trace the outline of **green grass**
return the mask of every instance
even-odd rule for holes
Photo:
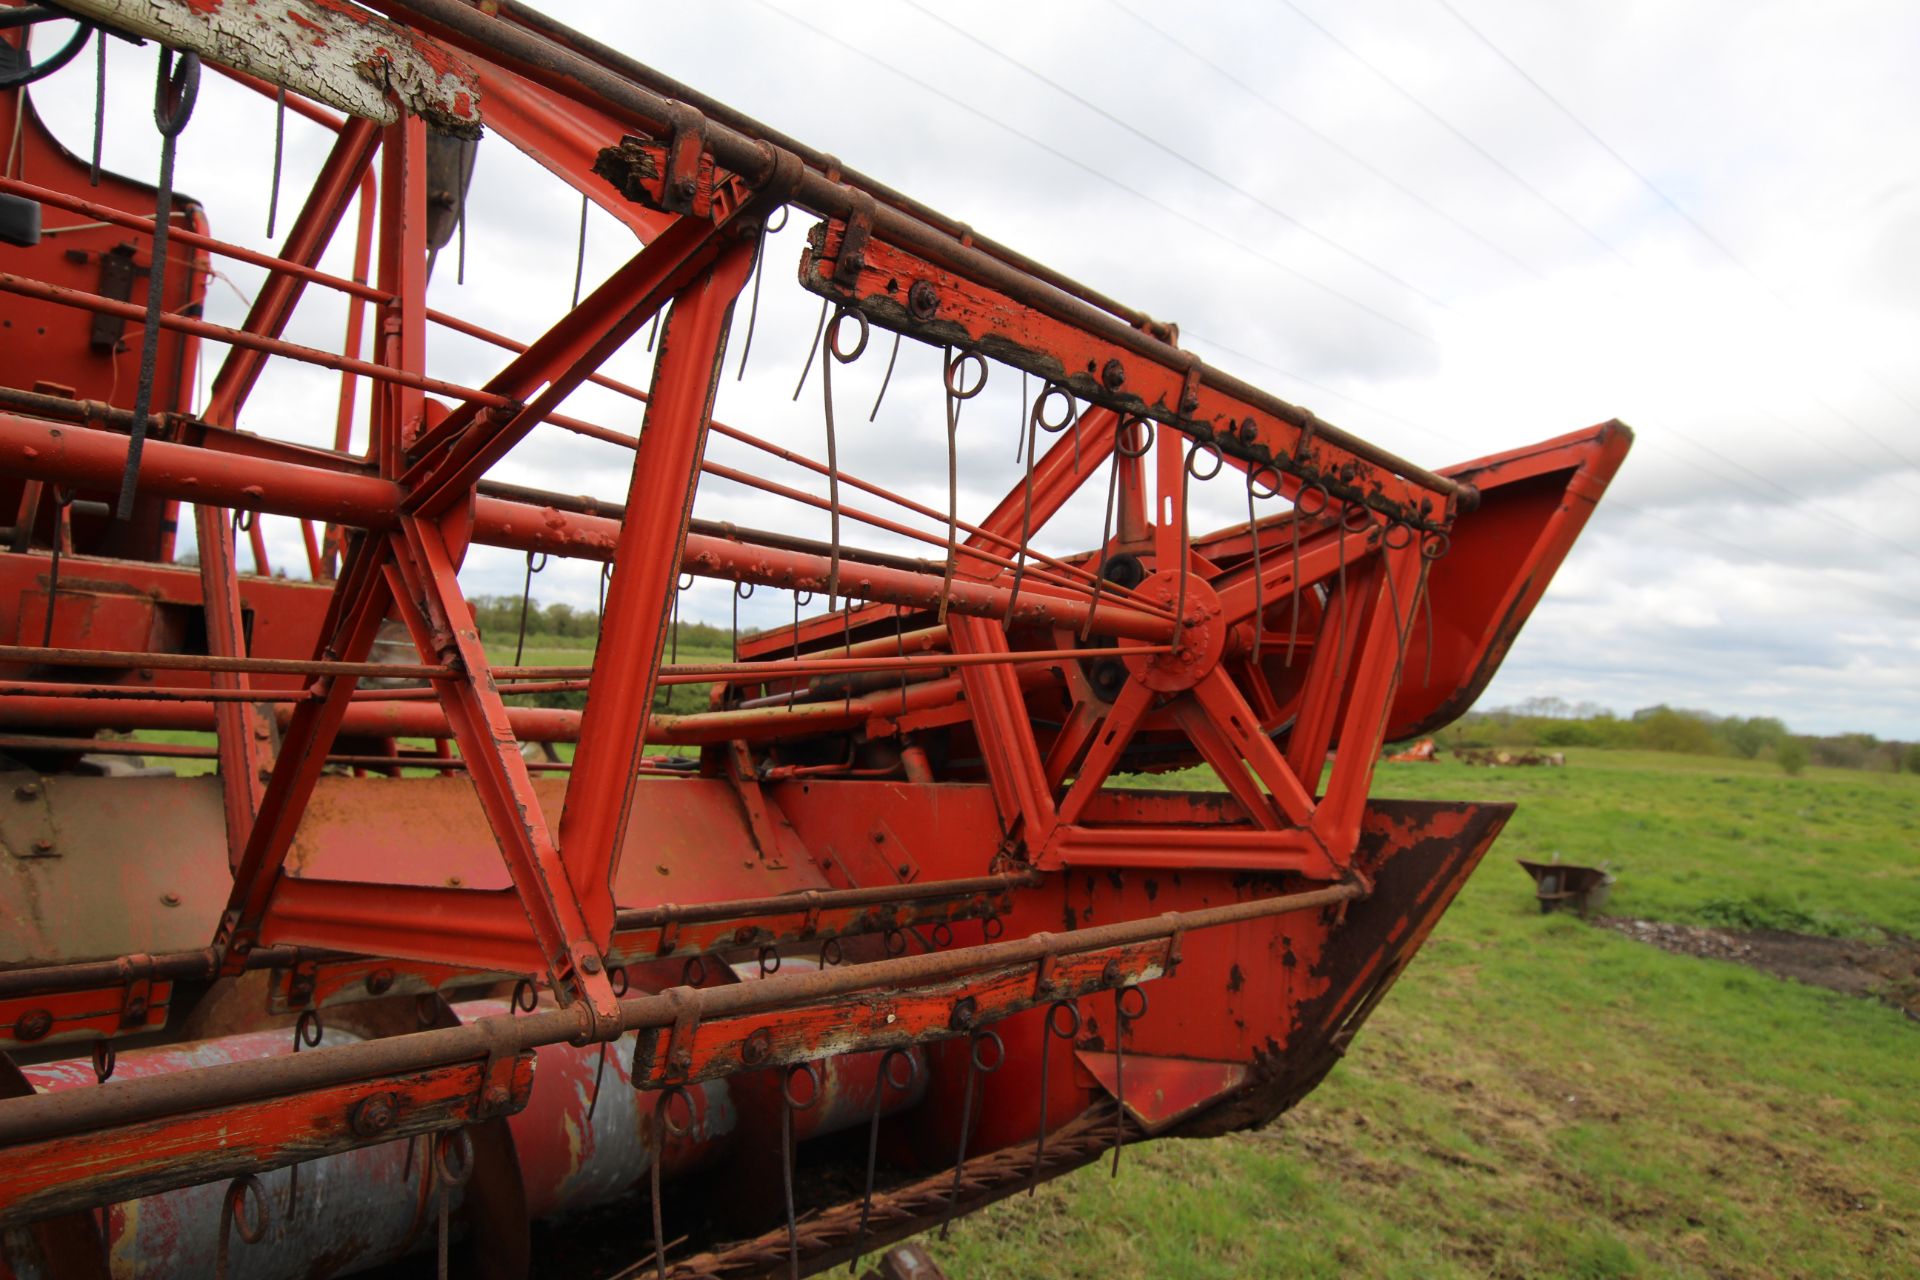
[[[1920,1034],[1892,1008],[1768,977],[1737,965],[1668,954],[1564,916],[1540,917],[1515,855],[1611,862],[1621,872],[1613,912],[1711,923],[1729,902],[1845,934],[1920,933],[1920,778],[1812,769],[1797,780],[1748,762],[1623,752],[1570,751],[1568,768],[1487,771],[1451,764],[1382,766],[1377,794],[1518,800],[1520,811],[1420,955],[1323,1086],[1268,1130],[1205,1142],[1161,1142],[1130,1149],[1118,1182],[1097,1165],[963,1222],[935,1254],[954,1274],[972,1277],[1617,1277],[1909,1276],[1920,1272]]]

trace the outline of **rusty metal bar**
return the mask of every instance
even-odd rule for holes
[[[884,885],[840,890],[824,890],[704,904],[663,906],[619,911],[615,925],[623,929],[652,928],[672,924],[706,923],[769,914],[789,914],[798,911],[896,903],[1003,893],[1015,889],[1036,887],[1046,882],[1043,874],[1030,871],[960,879]]]
[[[280,274],[290,275],[377,303],[390,301],[388,295],[373,287],[309,267],[302,264],[182,228],[169,228],[169,240],[202,249]],[[151,236],[154,229],[153,219],[8,177],[0,176],[0,192],[10,193]]]
[[[473,401],[485,407],[504,408],[513,405],[509,398],[387,365],[368,362],[170,312],[162,312],[157,320],[162,328],[271,355],[278,355],[338,371],[346,371],[413,389]],[[145,308],[81,290],[49,284],[0,271],[0,291],[136,322],[145,323]]]
[[[238,672],[267,675],[383,677],[390,678],[445,678],[454,674],[452,668],[442,665],[328,661],[316,659],[278,659],[223,657],[189,654],[142,653],[11,645],[0,645],[0,663],[10,662],[39,665],[143,669]]]
[[[71,1134],[96,1132],[214,1106],[259,1100],[344,1082],[388,1076],[528,1050],[543,1044],[592,1037],[596,1029],[591,1009],[578,1004],[514,1017],[485,1019],[468,1024],[157,1078],[130,1080],[111,1089],[74,1090],[35,1098],[0,1099],[0,1149]],[[687,989],[621,1001],[617,1031],[667,1028],[687,1014],[703,1019],[772,1011],[862,991],[917,985],[985,969],[1172,937],[1183,933],[1338,905],[1365,896],[1361,884],[1351,882],[1190,912],[1178,912],[1058,934],[1039,933],[1023,939],[800,973],[778,973],[749,984]]]

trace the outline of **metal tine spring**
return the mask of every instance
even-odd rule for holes
[[[791,399],[797,402],[810,372],[814,357],[817,353],[825,330],[831,304],[829,299],[823,299],[815,333],[812,338],[808,347],[806,360]]]
[[[452,1193],[465,1185],[473,1171],[475,1156],[471,1136],[463,1129],[439,1135],[434,1144],[433,1166],[436,1184],[437,1214],[437,1280],[448,1280],[450,1255],[450,1204]]]
[[[92,1065],[96,1076],[97,1083],[104,1084],[113,1076],[117,1060],[117,1053],[111,1041],[103,1037],[94,1041],[91,1050]]]
[[[1096,547],[1094,564],[1096,569],[1088,612],[1078,634],[1083,644],[1088,638],[1095,619],[1107,576],[1107,548],[1112,536],[1112,519],[1117,490],[1117,480],[1123,460],[1117,448],[1110,462],[1108,491],[1104,505],[1100,539]],[[1120,428],[1123,432],[1126,428],[1124,422]]]
[[[821,332],[826,354],[822,360],[822,378],[827,459],[828,499],[830,522],[830,556],[827,591],[829,612],[837,607],[841,548],[840,532],[841,519],[837,439],[832,387],[832,368],[835,363],[850,364],[862,355],[868,343],[870,331],[869,323],[863,313],[842,307],[834,313],[832,320]],[[850,317],[858,323],[858,337],[851,350],[843,349],[840,340],[840,326]]]
[[[1252,663],[1257,669],[1261,661],[1265,622],[1264,585],[1261,559],[1261,546],[1255,502],[1257,498],[1272,498],[1279,495],[1282,484],[1278,473],[1269,466],[1261,465],[1249,469],[1246,475],[1248,510],[1248,531],[1251,548],[1255,603],[1252,655]],[[1263,472],[1272,476],[1272,483],[1261,492],[1261,476]],[[1299,589],[1296,581],[1291,587],[1296,593]]]
[[[661,1198],[662,1166],[667,1137],[682,1137],[693,1128],[696,1118],[691,1096],[683,1086],[672,1085],[660,1091],[655,1103],[653,1122],[650,1133],[650,1201],[653,1235],[655,1269],[658,1280],[666,1280],[666,1246]],[[675,1123],[671,1104],[677,1099],[685,1104],[686,1116],[684,1123]],[[637,1065],[631,1071],[631,1078],[637,1083],[643,1075]],[[636,1063],[640,1050],[640,1038],[636,1036],[635,1051]]]
[[[950,346],[943,349],[943,384],[947,431],[948,519],[946,558],[936,624],[945,625],[953,579],[957,568],[958,543],[957,492],[957,427],[963,402],[978,396],[988,383],[989,367],[985,359],[976,352],[962,352],[956,355]],[[978,380],[969,388],[965,383],[965,365],[971,360],[979,372]]]
[[[848,1265],[849,1274],[856,1272],[861,1259],[860,1246],[867,1234],[876,1173],[878,1136],[886,1092],[890,1088],[899,1093],[909,1093],[921,1073],[919,1060],[911,1050],[896,1047],[888,1050],[877,1066],[872,1113],[870,1117],[868,1150],[862,1206],[854,1242],[855,1255]],[[893,1067],[896,1062],[905,1062],[907,1071],[904,1081],[894,1079]]]
[[[523,593],[514,663],[517,667],[523,659],[527,625],[529,617],[531,580],[533,576],[544,571],[547,566],[549,558],[547,554],[528,551],[525,558],[526,569],[523,584]]]
[[[271,241],[276,233],[277,211],[283,167],[286,114],[286,87],[282,85],[277,87],[273,162],[270,182],[269,205],[265,235]]]
[[[900,349],[902,335],[896,331],[893,337],[893,341],[887,366],[868,419],[870,423],[875,421],[890,383]]]
[[[756,239],[755,255],[751,271],[752,279],[752,290],[748,322],[745,333],[742,352],[736,375],[736,381],[743,379],[755,332],[761,288],[761,280],[767,237],[784,229],[790,218],[789,206],[782,205],[778,211],[780,221],[778,225],[773,225],[770,217],[763,223]]]
[[[299,1053],[303,1047],[315,1047],[319,1045],[324,1034],[320,1016],[316,1009],[303,1010],[295,1023],[292,1052]],[[289,1219],[293,1216],[298,1200],[300,1162],[296,1162],[288,1166],[289,1175],[286,1198],[286,1212]]]
[[[808,1110],[819,1103],[824,1086],[821,1071],[815,1063],[805,1062],[789,1065],[782,1082],[782,1167],[784,1199],[789,1248],[789,1280],[800,1280],[799,1247],[793,1185],[795,1147],[793,1118],[796,1112]],[[793,1085],[797,1077],[805,1077],[810,1083],[812,1091],[803,1099],[795,1096]]]
[[[1392,605],[1396,636],[1396,653],[1392,677],[1393,686],[1397,689],[1403,674],[1404,662],[1413,624],[1412,607],[1418,601],[1409,602],[1410,607],[1403,609],[1393,565],[1383,565],[1383,571]],[[1383,551],[1402,551],[1411,544],[1415,536],[1410,526],[1396,521],[1389,523],[1380,535],[1377,545]],[[1393,539],[1396,531],[1402,536],[1396,544]]]
[[[592,1093],[586,1115],[588,1123],[592,1121],[600,1094],[609,1051],[609,1041],[601,1040]],[[624,997],[629,991],[629,977],[623,965],[610,965],[607,970],[608,980],[616,998]]]
[[[1021,369],[1021,405],[1015,459],[1016,464],[1021,462],[1025,453],[1029,433],[1027,427],[1030,394],[1029,385],[1030,374],[1027,370]]]
[[[896,647],[898,656],[903,659],[906,657],[903,628],[902,609],[896,605],[893,616],[896,637]],[[903,662],[900,671],[900,694],[901,698],[900,713],[904,714],[907,708],[907,669]]]
[[[939,1238],[947,1239],[960,1194],[973,1117],[974,1102],[978,1078],[981,1074],[991,1074],[1004,1065],[1006,1053],[1004,1043],[995,1031],[983,1030],[970,1035],[968,1050],[968,1067],[963,1097],[963,1105],[953,1182],[948,1206],[940,1227]],[[981,1051],[989,1042],[993,1046],[994,1054],[990,1061],[983,1059]]]
[[[1039,1118],[1037,1127],[1033,1168],[1035,1183],[1027,1189],[1030,1198],[1037,1189],[1037,1179],[1043,1165],[1047,1127],[1048,1088],[1051,1040],[1057,1037],[1071,1042],[1081,1033],[1082,1017],[1076,1001],[1060,1000],[1050,1005],[1045,1016],[1042,1034],[1039,1086]],[[1069,1019],[1063,1028],[1057,1019],[1064,1013]]]
[[[672,606],[672,622],[670,634],[670,661],[677,664],[677,650],[680,627],[680,603],[682,595],[694,585],[694,575],[690,573],[683,573],[677,576]]]
[[[1364,507],[1350,501],[1344,503],[1335,524],[1338,554],[1338,587],[1340,602],[1338,643],[1335,673],[1336,682],[1343,681],[1349,664],[1346,647],[1348,628],[1349,597],[1347,579],[1348,557],[1346,551],[1347,533],[1360,531],[1370,519]],[[1357,510],[1363,524],[1355,526],[1351,522]]]
[[[458,190],[458,203],[456,209],[456,284],[464,286],[464,273],[467,239],[467,216],[472,169],[477,157],[477,146],[462,146],[459,153]]]
[[[107,38],[104,32],[99,32],[96,41],[96,76],[93,138],[89,174],[90,187],[99,187],[104,130],[104,116],[107,69]]]
[[[1221,450],[1210,442],[1196,440],[1190,446],[1184,462],[1181,486],[1178,585],[1173,634],[1170,643],[1175,652],[1179,650],[1185,625],[1185,606],[1188,580],[1187,563],[1190,551],[1190,529],[1189,516],[1191,483],[1195,478],[1205,482],[1215,477],[1225,463]],[[1196,468],[1196,460],[1204,451],[1212,454],[1214,466],[1203,475]]]
[[[803,606],[810,606],[814,598],[813,592],[796,589],[792,592],[793,602],[793,620],[791,628],[792,644],[792,658],[796,663],[801,659],[800,618],[800,611]],[[792,712],[801,692],[799,681],[795,680],[795,687],[788,692],[785,707],[788,712]]]
[[[1434,626],[1429,574],[1434,562],[1444,557],[1450,549],[1450,536],[1445,532],[1434,530],[1422,535],[1421,545],[1422,567],[1417,593],[1424,606],[1427,642],[1423,680],[1423,688],[1431,684],[1433,654],[1436,638]]]
[[[227,1280],[231,1273],[230,1238],[236,1228],[242,1241],[248,1244],[257,1244],[266,1236],[270,1221],[270,1205],[258,1179],[251,1173],[238,1176],[229,1185],[223,1197],[215,1262],[215,1280]],[[250,1218],[246,1211],[246,1205],[250,1200],[253,1212]]]
[[[48,583],[47,608],[43,629],[42,648],[50,647],[60,587],[61,556],[69,537],[69,509],[75,497],[71,491],[52,486],[50,491],[54,500],[53,531]]]
[[[1291,616],[1285,664],[1289,669],[1293,665],[1299,629],[1300,604],[1302,593],[1300,585],[1300,533],[1302,520],[1315,517],[1325,510],[1330,498],[1326,489],[1316,482],[1302,487],[1296,494],[1291,522],[1291,545],[1293,590],[1291,600]],[[1309,495],[1318,495],[1319,502],[1311,509],[1307,507],[1306,500]]]
[[[1124,1078],[1124,1040],[1129,1024],[1144,1016],[1147,1011],[1148,997],[1144,989],[1137,986],[1117,987],[1114,993],[1115,1021],[1114,1035],[1116,1112],[1113,1157],[1110,1176],[1117,1178],[1126,1125]],[[1137,1007],[1130,1010],[1127,1004],[1127,996],[1137,996]]]
[[[162,139],[159,179],[156,185],[156,208],[141,353],[128,449],[115,511],[118,521],[131,519],[138,484],[139,464],[147,430],[158,358],[159,319],[164,303],[169,230],[172,220],[173,186],[177,141],[192,115],[200,82],[200,59],[195,52],[182,53],[176,65],[172,48],[161,46],[155,87],[154,120]]]
[[[737,663],[739,659],[739,601],[751,598],[754,592],[754,584],[736,580],[732,594],[731,631],[731,642],[732,660]]]
[[[1075,398],[1063,387],[1049,380],[1026,414],[1026,452],[1023,482],[1023,505],[1021,537],[1015,551],[1015,566],[1007,605],[1003,618],[1003,628],[1011,626],[1023,578],[1032,530],[1032,510],[1033,476],[1036,459],[1036,428],[1055,435],[1078,422]],[[1066,415],[1057,424],[1047,417],[1046,406],[1054,395],[1065,397]],[[1076,432],[1076,474],[1078,469]]]
[[[579,305],[583,280],[585,249],[590,201],[589,197],[583,193],[581,199],[581,205],[576,255],[576,266],[573,284],[571,306],[577,309]]]

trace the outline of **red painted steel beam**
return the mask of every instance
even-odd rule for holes
[[[571,878],[603,945],[612,922],[611,873],[630,818],[638,757],[642,751],[678,579],[734,299],[747,278],[754,259],[752,242],[736,241],[717,257],[710,271],[677,299],[662,331],[645,421],[634,459],[624,521],[613,556],[615,569],[602,614],[601,639],[595,651],[592,692],[583,720],[574,774],[557,832]]]

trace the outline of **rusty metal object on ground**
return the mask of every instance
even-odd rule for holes
[[[1521,859],[1517,862],[1534,879],[1540,910],[1543,914],[1565,907],[1572,907],[1583,919],[1602,910],[1609,900],[1615,877],[1605,866],[1593,867],[1560,862],[1557,856],[1549,863]]]

